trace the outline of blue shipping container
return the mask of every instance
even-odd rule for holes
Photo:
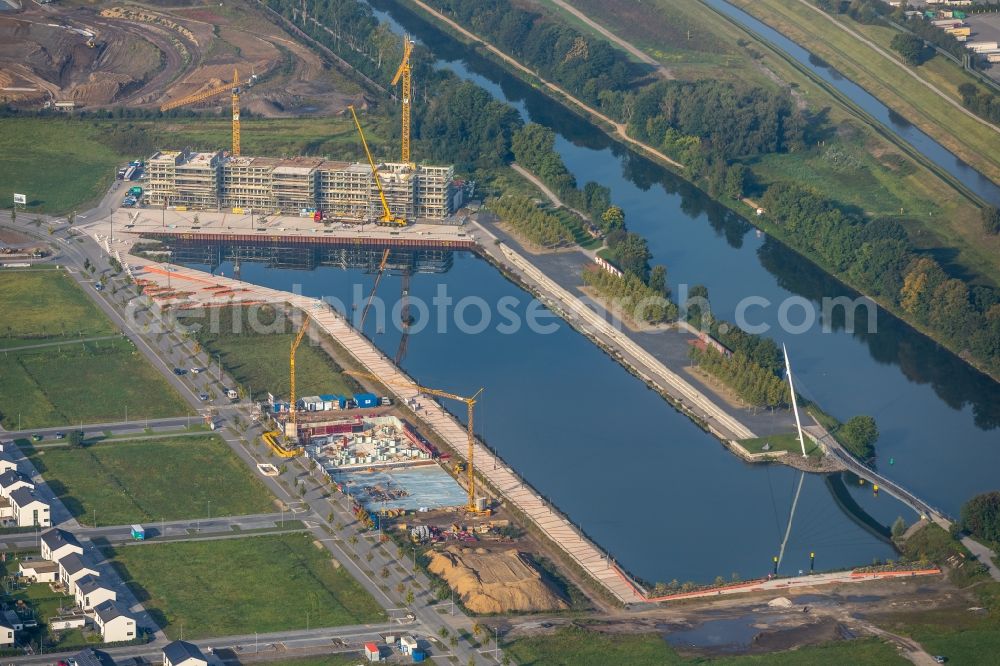
[[[424,652],[419,650],[414,650],[411,654],[413,663],[417,663],[425,661],[426,656]]]
[[[359,408],[365,408],[378,406],[380,401],[374,394],[368,393],[354,394],[354,400]]]

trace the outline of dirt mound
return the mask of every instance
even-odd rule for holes
[[[498,553],[487,552],[482,549],[472,550],[450,546],[442,552],[434,553],[428,568],[431,572],[440,576],[459,594],[465,606],[474,612],[487,614],[517,611],[535,611],[568,609],[567,603],[543,581],[540,573],[525,555],[515,550]]]

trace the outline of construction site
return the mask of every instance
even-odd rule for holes
[[[294,38],[279,18],[252,2],[199,7],[130,5],[112,2],[70,6],[22,2],[18,11],[0,13],[0,102],[27,109],[54,108],[65,111],[123,106],[153,111],[170,102],[208,91],[230,82],[234,67],[238,67],[240,86],[254,91],[244,102],[246,109],[262,117],[320,116],[344,111],[349,104],[364,105],[363,88],[337,67],[338,63],[307,48]],[[218,103],[207,97],[201,108],[218,109]]]

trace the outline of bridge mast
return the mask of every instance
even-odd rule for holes
[[[793,381],[787,349],[784,344],[782,345],[785,361],[787,378],[791,395],[791,400],[797,428],[798,438],[799,439],[803,457],[807,457],[804,442],[804,438],[799,415]]]

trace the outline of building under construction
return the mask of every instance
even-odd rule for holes
[[[323,218],[351,222],[369,222],[379,219],[383,212],[378,186],[369,165],[304,157],[287,159],[225,155],[222,151],[213,153],[174,151],[161,151],[154,154],[147,163],[144,199],[146,204],[218,211],[228,209],[251,210],[260,214],[298,215],[318,211]],[[441,220],[451,215],[461,204],[462,189],[454,184],[454,167],[382,162],[376,165],[380,183],[390,209],[395,216],[410,221]]]

